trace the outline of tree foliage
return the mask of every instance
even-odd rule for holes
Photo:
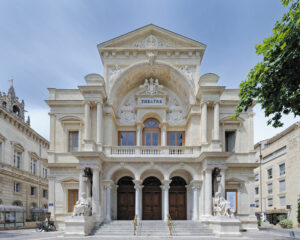
[[[280,0],[285,7],[290,6],[289,12],[285,13],[281,21],[277,21],[270,37],[264,39],[263,42],[256,45],[256,53],[263,56],[263,61],[259,62],[255,67],[251,69],[245,81],[241,82],[239,95],[241,100],[236,110],[236,118],[242,111],[246,111],[255,102],[260,103],[266,117],[272,117],[268,119],[268,125],[272,124],[275,128],[283,125],[281,121],[282,114],[287,114],[292,113],[296,116],[300,116],[300,0]]]

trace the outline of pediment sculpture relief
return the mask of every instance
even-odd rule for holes
[[[124,69],[125,68],[122,68],[118,65],[114,65],[116,66],[110,67],[108,69],[109,74],[110,78],[110,82],[111,81],[118,77],[120,74]]]
[[[151,34],[144,39],[140,41],[135,42],[132,46],[135,48],[171,48],[172,46],[168,43],[162,40]]]
[[[193,81],[194,79],[195,67],[191,67],[186,65],[181,65],[183,66],[177,66],[176,69],[182,73],[184,75],[185,75],[188,80],[189,80],[193,87],[194,87],[194,81]]]

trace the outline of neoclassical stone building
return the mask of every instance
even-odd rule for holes
[[[43,209],[46,211],[48,203],[47,157],[47,153],[49,146],[49,142],[30,127],[30,121],[29,117],[25,120],[24,111],[25,113],[24,100],[20,101],[15,92],[13,85],[11,85],[7,93],[0,93],[0,205],[10,205],[23,206],[26,211],[26,218],[30,219]]]
[[[219,77],[211,73],[200,76],[200,65],[207,45],[201,43],[154,25],[148,25],[98,45],[98,49],[103,65],[103,76],[96,74],[90,74],[85,77],[86,84],[79,86],[75,89],[49,89],[49,99],[51,126],[49,158],[49,209],[60,227],[64,228],[65,218],[72,213],[74,204],[81,194],[85,193],[92,198],[92,212],[99,222],[117,219],[132,220],[136,215],[141,219],[166,219],[169,213],[173,219],[208,221],[213,214],[212,199],[217,189],[217,175],[221,176],[220,183],[222,195],[228,199],[240,220],[243,228],[248,229],[256,228],[254,197],[254,177],[253,170],[256,166],[253,145],[253,113],[251,108],[236,119],[231,118],[239,101],[238,89],[229,89],[217,85]]]

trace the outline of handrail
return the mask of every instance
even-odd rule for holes
[[[136,236],[136,231],[138,218],[136,214],[135,217],[133,221],[134,229],[134,236]]]
[[[170,214],[168,214],[168,224],[170,235],[171,237],[172,235],[172,220]]]

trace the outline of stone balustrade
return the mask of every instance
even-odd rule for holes
[[[134,156],[151,156],[155,155],[164,156],[185,156],[189,155],[190,156],[199,155],[200,153],[201,147],[197,146],[106,146],[104,149],[105,154],[108,156],[129,156],[127,155]]]

